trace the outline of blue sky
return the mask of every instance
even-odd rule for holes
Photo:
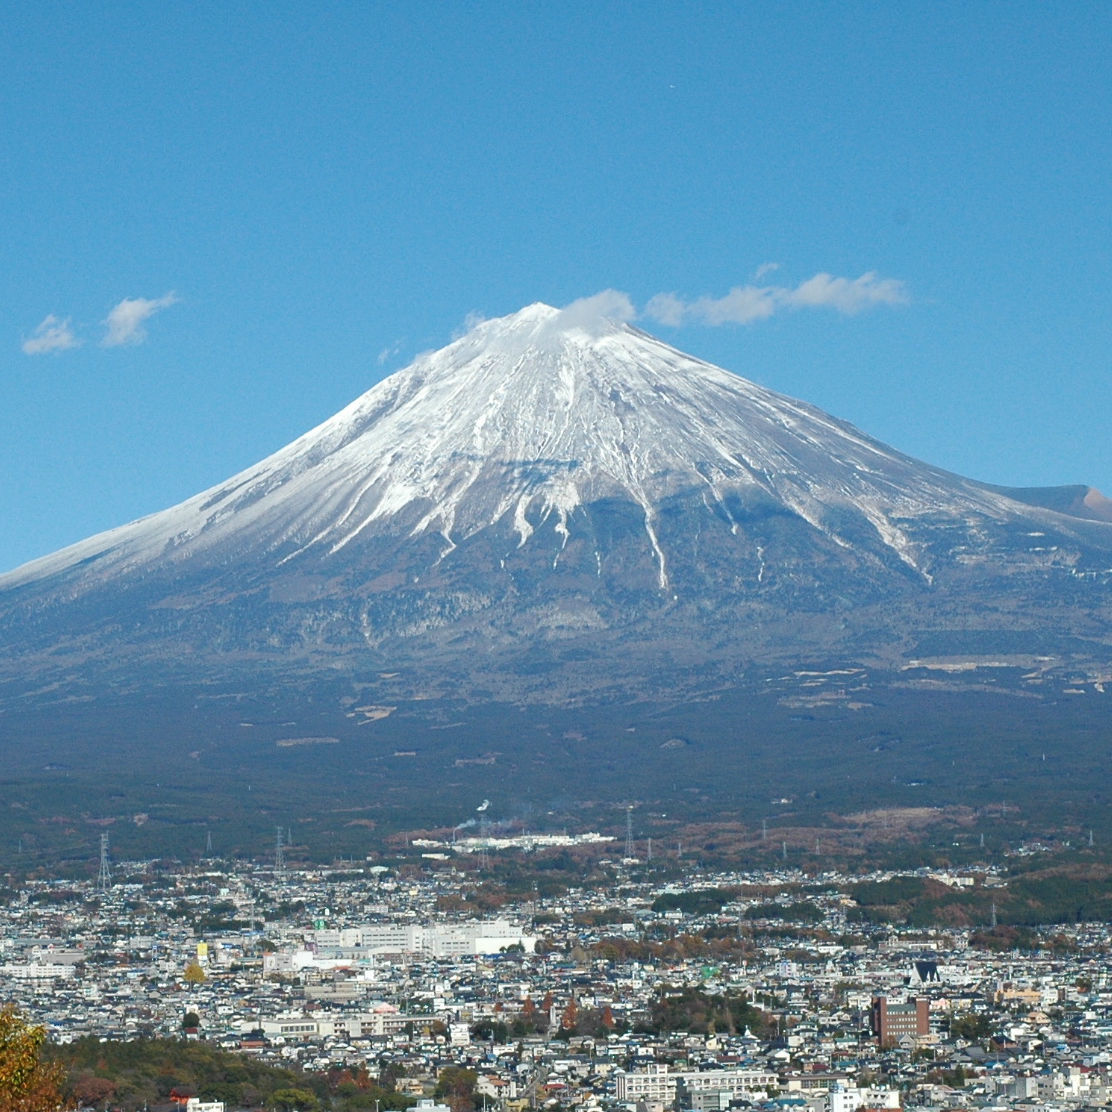
[[[292,4],[12,4],[0,40],[0,295],[0,570],[181,500],[268,454],[337,410],[420,351],[447,343],[471,314],[503,315],[537,299],[558,305],[608,289],[625,292],[647,330],[690,352],[824,408],[908,453],[975,478],[1018,485],[1088,482],[1112,494],[1112,184],[1112,7],[1106,3],[800,4],[524,3]]]

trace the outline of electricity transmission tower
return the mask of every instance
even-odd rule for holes
[[[109,838],[108,833],[102,833],[100,837],[100,854],[97,887],[102,894],[107,892],[111,886],[111,877],[108,852]]]

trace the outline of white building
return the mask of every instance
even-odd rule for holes
[[[537,939],[504,919],[436,923],[427,925],[393,921],[384,921],[353,928],[310,931],[306,938],[317,955],[317,962],[339,958],[354,961],[378,953],[420,953],[435,957],[453,957],[499,953],[511,946],[522,946],[526,952],[533,952]]]
[[[0,974],[13,980],[46,984],[50,982],[75,979],[76,971],[74,965],[55,962],[34,961],[25,963],[8,963],[0,967]]]
[[[268,1038],[288,1042],[310,1042],[318,1039],[335,1036],[346,1040],[394,1035],[404,1031],[409,1024],[428,1024],[431,1017],[427,1015],[411,1015],[400,1012],[391,1005],[383,1004],[373,1009],[358,1012],[346,1010],[329,1014],[312,1015],[304,1014],[288,1014],[267,1018],[252,1024],[251,1029],[260,1028]]]
[[[693,1071],[670,1071],[665,1065],[657,1064],[635,1072],[617,1071],[615,1075],[617,1101],[672,1104],[675,1100],[678,1086],[682,1083],[690,1099],[689,1103],[707,1107],[714,1103],[705,1099],[704,1094],[725,1093],[731,1096],[740,1096],[758,1091],[764,1093],[778,1085],[777,1074],[768,1070],[744,1069]]]
[[[412,1112],[451,1112],[450,1107],[447,1105],[438,1103],[430,1098],[419,1098]]]
[[[828,1093],[828,1112],[854,1112],[863,1107],[879,1109],[897,1109],[901,1108],[899,1091],[894,1089],[869,1087],[869,1088],[837,1086]]]

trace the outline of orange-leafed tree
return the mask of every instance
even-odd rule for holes
[[[0,1008],[0,1112],[53,1112],[68,1105],[62,1094],[64,1071],[59,1064],[44,1062],[40,1053],[45,1039],[45,1028],[28,1023],[12,1004]]]

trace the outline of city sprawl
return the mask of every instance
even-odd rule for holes
[[[378,1079],[401,1097],[428,1102],[445,1070],[473,1071],[472,1103],[489,1109],[566,1108],[652,1112],[786,1106],[834,1112],[865,1107],[1075,1109],[1112,1103],[1112,988],[1107,969],[1108,926],[1080,924],[1033,929],[1023,950],[996,948],[997,934],[971,928],[892,926],[855,914],[854,885],[899,883],[899,874],[804,874],[794,869],[687,874],[682,883],[643,880],[632,862],[614,862],[611,883],[548,892],[542,876],[526,896],[478,911],[459,895],[478,873],[432,859],[427,866],[355,864],[334,869],[290,869],[214,861],[181,872],[142,862],[120,863],[90,882],[30,880],[8,893],[0,950],[3,994],[60,1045],[91,1037],[107,1041],[161,1038],[196,1040],[317,1075],[341,1072]],[[1007,884],[991,867],[976,874],[934,872],[929,879],[952,887]]]

